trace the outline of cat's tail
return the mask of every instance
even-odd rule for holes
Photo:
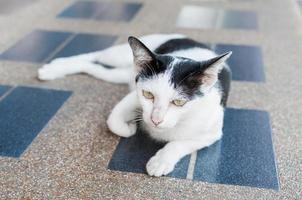
[[[63,59],[62,62],[53,62],[46,64],[38,70],[38,78],[41,80],[53,80],[58,78],[62,78],[68,75],[81,73],[85,73],[99,79],[110,82],[115,83],[129,83],[131,80],[131,68],[113,68],[110,66],[103,64],[99,62],[93,62],[82,60],[83,61],[76,60],[72,61],[70,60],[66,60],[66,63]]]

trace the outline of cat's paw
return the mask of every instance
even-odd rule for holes
[[[147,173],[151,176],[155,176],[157,177],[161,176],[166,175],[173,171],[174,168],[176,163],[168,158],[165,154],[163,150],[161,150],[155,154],[148,162],[146,166]]]
[[[62,78],[66,75],[64,73],[61,65],[57,65],[53,63],[49,63],[51,64],[46,64],[38,70],[38,78],[41,80],[53,80],[57,78]]]
[[[134,123],[130,123],[124,122],[119,119],[113,117],[109,117],[107,121],[107,125],[110,130],[110,131],[119,136],[124,137],[129,137],[135,134],[137,129],[137,125]]]

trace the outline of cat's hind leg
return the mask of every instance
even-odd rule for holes
[[[127,43],[117,45],[107,48],[103,50],[89,53],[82,54],[68,57],[57,58],[51,61],[50,64],[56,64],[61,63],[61,64],[70,62],[83,61],[96,62],[103,63],[107,65],[113,66],[117,68],[125,68],[130,67],[130,64],[132,64],[133,59],[130,47]]]
[[[116,83],[127,83],[129,79],[128,72],[129,74],[129,68],[132,68],[132,54],[130,48],[127,43],[126,44],[118,45],[96,52],[84,54],[68,57],[55,59],[41,67],[38,71],[38,78],[41,80],[53,80],[57,78],[61,78],[68,75],[79,73],[86,73],[103,80]],[[113,69],[106,68],[106,66],[112,66]]]
[[[38,70],[38,78],[41,80],[53,80],[58,78],[62,78],[68,75],[80,73],[85,73],[99,79],[110,82],[115,83],[127,83],[131,82],[132,74],[132,68],[117,68],[109,69],[99,63],[98,64],[87,61],[70,61],[68,62],[61,62],[51,63],[44,66]]]

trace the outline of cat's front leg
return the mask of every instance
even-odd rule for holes
[[[109,116],[108,120],[107,121],[108,128],[114,133],[122,137],[129,137],[135,134],[137,128],[136,123],[134,119],[137,117],[136,114],[135,110],[139,108],[138,98],[135,90],[124,97],[114,108]]]
[[[193,152],[208,146],[220,139],[221,135],[221,133],[217,133],[216,135],[210,136],[210,135],[206,137],[201,140],[189,140],[173,141],[168,143],[153,156],[148,162],[146,166],[147,173],[151,176],[161,176],[166,175],[173,171],[175,166],[178,161],[186,155],[193,153]]]

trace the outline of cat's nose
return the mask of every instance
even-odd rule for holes
[[[161,123],[162,123],[163,120],[155,119],[151,117],[151,120],[154,125],[157,126]]]

